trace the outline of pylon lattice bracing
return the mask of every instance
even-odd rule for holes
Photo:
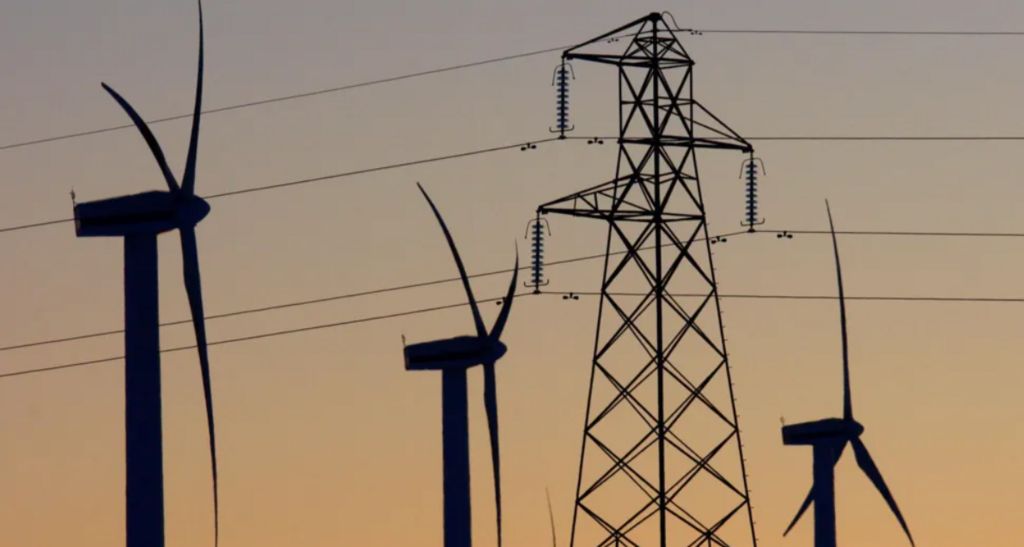
[[[617,174],[613,180],[540,206],[540,212],[601,219],[608,224],[607,250],[572,530],[572,545],[627,546],[756,546],[745,466],[695,152],[701,148],[751,151],[751,145],[693,99],[693,62],[659,14],[652,14],[566,51],[564,58],[614,65],[619,73],[620,134]],[[672,293],[702,293],[699,299],[679,299]],[[629,39],[615,39],[629,32]]]

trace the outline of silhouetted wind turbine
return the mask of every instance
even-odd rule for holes
[[[835,257],[838,285],[842,341],[844,394],[843,417],[789,425],[782,428],[783,441],[785,445],[810,445],[813,449],[813,484],[808,495],[784,533],[788,534],[810,505],[814,503],[815,531],[815,547],[836,547],[834,468],[839,460],[846,445],[851,444],[858,464],[885,500],[906,534],[912,546],[914,542],[906,522],[874,461],[860,438],[865,428],[853,418],[849,369],[847,327],[844,294],[836,235],[829,206],[826,202]]]
[[[452,237],[439,211],[423,187],[418,184],[420,190],[436,216],[450,248],[468,298],[476,330],[476,336],[464,336],[410,345],[404,348],[405,366],[406,370],[442,370],[444,523],[445,547],[469,547],[471,543],[471,520],[467,392],[467,369],[481,364],[484,374],[484,400],[489,428],[495,491],[498,543],[500,547],[502,542],[502,523],[498,426],[495,363],[508,351],[500,337],[508,319],[514,295],[518,271],[518,254],[510,285],[498,316],[490,332],[486,330],[464,266]]]
[[[215,539],[219,536],[216,451],[210,374],[201,290],[195,227],[210,211],[209,204],[195,194],[196,164],[203,84],[203,18],[200,0],[198,71],[190,141],[180,187],[172,173],[159,144],[145,122],[124,98],[104,83],[103,87],[126,112],[142,135],[156,160],[168,187],[168,191],[153,191],[79,204],[73,209],[78,237],[124,237],[125,317],[126,526],[127,547],[161,547],[164,541],[161,393],[158,315],[157,234],[175,229],[180,232],[183,259],[184,281],[192,317],[199,357],[205,401],[213,484]]]

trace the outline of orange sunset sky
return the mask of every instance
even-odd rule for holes
[[[416,342],[471,332],[469,310],[461,308],[211,347],[221,475],[221,546],[441,546],[440,378],[402,370],[402,335]],[[414,183],[422,181],[444,212],[471,273],[510,268],[516,240],[526,263],[525,226],[538,204],[609,179],[615,171],[615,146],[566,141],[212,200],[213,211],[198,229],[206,310],[212,314],[447,278],[456,274],[443,240]],[[578,43],[653,11],[670,10],[681,26],[710,29],[1024,30],[1024,4],[1008,0],[699,2],[207,0],[205,106],[214,108]],[[849,306],[853,390],[865,440],[895,495],[920,547],[1016,546],[1024,532],[1022,303],[852,301]],[[879,36],[706,33],[679,37],[695,61],[695,96],[743,136],[1024,136],[1024,36]],[[206,195],[548,137],[554,114],[554,53],[203,116],[197,190]],[[112,83],[150,120],[189,111],[195,78],[196,14],[192,0],[5,0],[0,7],[0,146],[128,122],[99,84]],[[1024,232],[1019,141],[752,141],[766,165],[761,206],[770,229],[823,229],[828,198],[840,230]],[[124,545],[123,364],[114,362],[0,379],[0,545],[108,547]],[[840,414],[839,328],[835,301],[722,299],[760,546],[811,546],[810,514],[786,539],[781,535],[810,485],[811,450],[782,446],[779,425]],[[598,299],[531,296],[516,301],[505,337],[511,350],[498,366],[507,546],[550,545],[545,489],[551,492],[560,545],[567,546]],[[0,233],[0,347],[122,327],[122,248],[117,239],[76,239],[72,223]],[[847,295],[1023,298],[1024,237],[840,237]],[[0,151],[0,228],[70,217],[72,191],[83,201],[163,187],[159,173],[137,132],[124,130]],[[209,468],[200,379],[193,351],[163,355],[167,546],[213,545]],[[735,237],[714,249],[721,293],[832,295],[835,290],[830,241],[817,234],[784,240],[767,234]],[[464,298],[458,284],[446,284],[210,321],[209,338],[219,340],[456,303]],[[838,538],[843,547],[905,546],[898,524],[847,452],[837,469]],[[571,102],[577,136],[615,134],[617,121],[615,71],[577,62]],[[701,175],[711,232],[738,230],[743,210],[740,153],[701,152]],[[480,373],[472,370],[469,387],[475,543],[494,544],[493,504]],[[0,374],[122,354],[122,339],[114,336],[0,352]],[[546,255],[552,260],[602,253],[606,229],[597,222],[552,216]],[[177,237],[160,238],[161,320],[188,318]],[[601,260],[549,268],[552,292],[598,290]],[[177,172],[184,163],[188,121],[153,126]],[[480,298],[499,296],[509,277],[497,275],[474,280]],[[162,328],[164,347],[193,344],[190,326]],[[488,325],[498,308],[485,305]]]

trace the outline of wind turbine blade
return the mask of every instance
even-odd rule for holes
[[[195,178],[200,122],[202,103],[203,77],[204,69],[204,46],[203,13],[201,0],[198,0],[199,24],[199,35],[198,68],[196,84],[196,90],[192,124],[190,139],[186,163],[182,179],[182,188],[186,195],[194,195]]]
[[[491,340],[499,340],[508,319],[513,299],[514,299],[518,273],[519,269],[519,260],[517,251],[512,278],[503,302],[503,305],[493,326],[490,334]]]
[[[497,524],[498,547],[502,546],[502,514],[500,468],[500,461],[497,400],[495,362],[491,361],[483,364],[484,376],[484,400],[488,423],[494,480]]]
[[[790,532],[813,502],[815,491],[813,484],[804,501],[801,505],[797,513],[791,522],[787,527],[783,534],[785,537]],[[841,457],[846,445],[845,443],[834,453],[832,465],[835,466],[841,458]]]
[[[834,251],[836,267],[841,323],[843,368],[844,390],[844,419],[849,420],[853,420],[851,388],[850,383],[847,325],[844,290],[843,286],[839,254],[836,235],[832,217],[828,201],[826,199],[826,206],[828,214],[830,230]]]
[[[895,500],[887,486],[880,472],[865,446],[859,439],[853,439],[852,442],[856,460],[859,466],[868,477],[885,500],[906,534],[912,545],[915,545],[913,538],[906,522]]]
[[[814,493],[814,487],[813,484],[795,516],[785,530],[783,536],[787,535],[797,523],[809,507],[813,501]]]
[[[157,162],[165,179],[167,186],[171,192],[176,192],[180,189],[167,163],[165,156],[159,143],[151,131],[146,123],[130,104],[116,91],[105,83],[101,83],[102,87],[107,91],[128,115],[145,140]]]
[[[557,547],[557,537],[553,512],[550,494],[549,490],[546,487],[546,493],[549,516],[551,530],[552,540],[552,547]]]
[[[482,338],[487,337],[487,332],[480,313],[477,302],[473,294],[465,268],[450,232],[439,211],[423,187],[418,182],[417,185],[433,211],[440,225],[448,243],[458,269],[464,288],[466,292],[473,316],[474,322],[478,336]]]
[[[215,546],[219,539],[219,504],[217,463],[211,380],[206,337],[196,237],[193,226],[180,228],[183,259],[184,281],[192,317],[199,357],[205,402],[205,407],[207,420],[213,485],[215,538]]]

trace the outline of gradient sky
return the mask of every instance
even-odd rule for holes
[[[223,547],[441,545],[440,378],[402,370],[401,334],[416,342],[471,331],[469,311],[456,310],[211,348],[220,455]],[[448,277],[455,271],[414,181],[425,183],[445,214],[472,273],[511,267],[513,246],[537,204],[605,180],[614,173],[615,149],[567,142],[218,200],[198,231],[206,307],[212,313]],[[215,107],[584,41],[650,11],[671,10],[681,25],[704,28],[1024,30],[1024,5],[1010,1],[583,2],[452,2],[208,0],[206,106]],[[1024,532],[1021,304],[851,302],[849,310],[854,397],[865,438],[922,547],[1017,545]],[[682,39],[696,63],[696,97],[743,135],[1021,135],[1024,38],[707,35]],[[550,79],[557,53],[351,91],[203,117],[197,190],[207,194],[548,136],[554,109]],[[98,84],[112,83],[149,119],[189,111],[194,82],[195,8],[191,0],[5,0],[0,8],[0,144],[124,123],[127,119]],[[840,229],[1023,231],[1018,142],[852,143],[754,142],[767,165],[761,206],[772,228],[823,228],[828,197]],[[0,542],[8,545],[105,547],[123,545],[123,365],[108,364],[0,380]],[[724,300],[723,304],[761,546],[810,546],[810,518],[785,540],[780,535],[810,484],[810,449],[782,447],[779,425],[840,413],[839,335],[835,302]],[[551,295],[517,301],[506,336],[511,349],[499,372],[508,546],[547,545],[549,533],[544,491],[550,488],[561,542],[567,542],[597,303],[593,297],[569,303]],[[121,241],[76,239],[70,223],[1,235],[0,346],[121,327]],[[119,132],[0,152],[0,227],[70,216],[72,187],[82,201],[162,187],[158,171],[136,132]],[[848,295],[1019,296],[1024,240],[840,237]],[[201,386],[194,353],[163,356],[168,546],[213,545]],[[829,241],[817,235],[782,241],[765,235],[734,238],[714,250],[721,292],[830,294],[835,290]],[[457,302],[462,291],[452,284],[208,323],[211,340]],[[838,468],[839,540],[844,547],[903,545],[899,527],[848,454]],[[572,107],[578,135],[613,133],[616,125],[614,74],[606,67],[577,64]],[[703,187],[712,231],[733,231],[743,215],[738,153],[702,154]],[[0,353],[2,372],[121,354],[123,342],[116,337]],[[493,543],[493,512],[482,404],[470,404],[476,541]],[[598,253],[605,233],[598,223],[552,217],[551,259]],[[176,237],[161,237],[161,318],[187,318]],[[552,290],[596,290],[600,261],[549,269]],[[188,123],[155,125],[174,170],[183,165]],[[193,343],[190,327],[163,329],[164,346]],[[478,279],[478,295],[497,296],[508,278]],[[478,372],[470,375],[470,402],[482,400]]]

